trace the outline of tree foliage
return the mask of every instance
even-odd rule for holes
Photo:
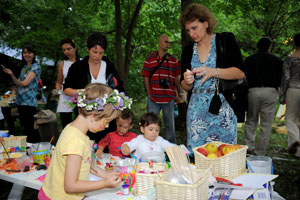
[[[105,1],[95,0],[18,0],[14,1],[6,0],[1,0],[0,9],[0,41],[8,46],[16,48],[22,48],[24,44],[31,42],[35,45],[39,56],[49,58],[55,61],[61,59],[62,52],[59,45],[61,38],[68,37],[74,39],[82,58],[87,55],[86,46],[86,40],[89,34],[96,31],[102,31],[107,37],[109,45],[105,53],[115,63],[122,78],[127,84],[127,91],[134,95],[144,95],[140,92],[143,87],[143,79],[140,74],[145,57],[157,49],[157,41],[160,34],[168,34],[172,42],[169,51],[179,59],[181,55],[182,32],[178,22],[182,6],[192,2],[191,0],[164,0],[109,0]],[[200,2],[209,8],[217,18],[218,23],[217,32],[228,31],[234,32],[240,44],[244,57],[256,52],[256,43],[261,36],[268,35],[275,41],[274,53],[284,58],[292,49],[290,45],[281,43],[299,31],[300,1],[296,0],[217,0],[213,1],[201,0]]]
[[[300,7],[300,0],[224,0],[226,1],[218,0],[213,2],[209,1],[200,1],[214,12],[219,22],[217,31],[231,31],[235,33],[240,43],[244,56],[247,56],[257,51],[256,44],[260,37],[265,36],[269,36],[274,42],[273,52],[281,57],[285,57],[291,50],[291,46],[285,45],[282,43],[289,37],[293,37],[293,35],[299,32],[298,25],[299,27]]]

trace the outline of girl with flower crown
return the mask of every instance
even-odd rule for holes
[[[86,135],[88,131],[95,133],[99,131],[103,130],[109,126],[109,122],[119,116],[121,110],[131,107],[132,100],[126,97],[124,93],[119,93],[115,91],[103,84],[97,83],[87,85],[83,93],[76,94],[69,104],[73,109],[76,105],[79,109],[79,114],[75,120],[64,128],[59,138],[44,181],[42,187],[39,192],[38,199],[40,200],[57,199],[83,199],[85,195],[84,193],[105,188],[117,187],[121,182],[119,174],[115,172],[109,172],[91,165],[92,158],[91,155],[92,144],[88,136]],[[88,181],[88,176],[91,173],[104,179],[103,180],[97,181]]]

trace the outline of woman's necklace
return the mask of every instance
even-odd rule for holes
[[[29,70],[31,66],[31,63],[29,66],[27,65],[24,71],[24,74],[26,74]]]

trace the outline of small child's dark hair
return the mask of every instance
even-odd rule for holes
[[[124,120],[131,120],[131,126],[133,124],[134,120],[134,115],[132,111],[127,109],[123,110],[122,109],[121,115],[118,117],[121,118]]]
[[[161,126],[161,122],[160,118],[156,113],[150,112],[151,113],[147,113],[142,115],[140,120],[139,125],[144,127],[147,126],[151,124],[159,124],[157,125]]]

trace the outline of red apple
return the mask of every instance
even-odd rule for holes
[[[219,157],[223,156],[223,152],[220,150],[218,150],[216,154],[218,157]]]
[[[227,144],[222,144],[218,147],[218,151],[219,150],[223,151],[223,149],[226,145]]]
[[[207,156],[209,152],[207,152],[209,151],[204,148],[201,148],[201,147],[197,149],[197,151],[205,156]]]

